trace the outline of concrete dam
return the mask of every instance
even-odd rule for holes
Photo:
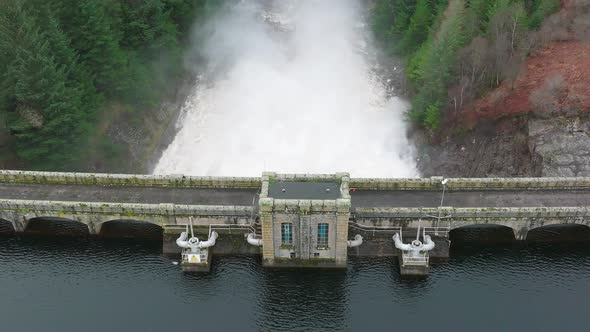
[[[402,274],[427,274],[429,262],[449,258],[449,234],[452,230],[481,225],[497,225],[511,230],[515,240],[525,240],[530,232],[566,223],[590,227],[590,178],[410,178],[404,179],[352,178],[346,173],[324,174],[289,174],[263,173],[261,177],[214,177],[42,172],[2,170],[0,174],[0,232],[33,232],[40,223],[59,223],[71,226],[80,233],[107,237],[113,225],[138,225],[158,229],[163,236],[163,251],[167,254],[181,253],[176,240],[189,226],[200,236],[220,235],[208,252],[218,254],[261,254],[263,265],[271,267],[346,267],[348,255],[369,256],[399,256]],[[420,259],[413,258],[403,245],[413,238],[421,244],[432,240],[432,251],[420,250]],[[204,259],[207,266],[211,259]]]

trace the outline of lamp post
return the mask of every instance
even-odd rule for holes
[[[442,209],[444,198],[445,191],[447,182],[448,182],[448,179],[443,179],[441,182],[443,189],[441,197],[440,205],[439,205],[437,221],[436,220],[435,235],[439,236],[438,235],[438,229],[441,217]]]

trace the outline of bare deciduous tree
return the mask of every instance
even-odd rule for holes
[[[463,105],[472,101],[487,83],[486,75],[490,72],[489,68],[493,66],[493,60],[490,54],[490,48],[488,40],[480,36],[478,36],[471,41],[471,43],[460,51],[458,56],[459,74],[460,79],[457,85],[449,89],[449,96],[456,110],[462,108]]]
[[[518,75],[523,61],[526,55],[526,29],[522,26],[524,14],[524,10],[522,6],[514,5],[495,14],[490,21],[490,36],[493,43],[493,56],[495,80],[494,84],[498,86],[502,80],[509,79],[513,84]]]

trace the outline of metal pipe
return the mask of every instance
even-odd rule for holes
[[[176,241],[176,243],[179,247],[184,248],[189,248],[188,237],[188,231],[187,233],[186,231],[181,233],[179,238]]]
[[[354,240],[348,240],[347,243],[348,247],[355,247],[359,246],[363,243],[363,239],[361,235],[360,234],[356,234],[358,235],[355,235]]]
[[[198,243],[198,248],[202,249],[210,247],[215,245],[216,241],[216,240],[218,237],[218,233],[214,231],[212,231],[207,241],[202,241]]]
[[[406,251],[410,251],[415,254],[417,254],[422,251],[427,251],[432,250],[435,246],[434,242],[429,235],[424,235],[424,243],[417,240],[415,240],[410,244],[404,244],[401,239],[399,233],[395,233],[392,238],[394,242],[396,248]]]
[[[424,243],[421,249],[423,251],[427,251],[431,250],[435,247],[435,243],[433,242],[430,236],[431,235],[425,235],[424,238]]]
[[[261,239],[256,238],[256,234],[252,233],[249,233],[247,236],[247,242],[252,245],[258,246],[262,246],[263,244],[263,240]]]
[[[394,242],[396,248],[400,249],[401,250],[406,250],[404,251],[412,250],[412,248],[411,244],[405,244],[401,241],[399,233],[395,233],[392,238]]]
[[[417,230],[416,239],[418,242],[420,234],[421,223],[421,219],[419,219],[418,227]]]

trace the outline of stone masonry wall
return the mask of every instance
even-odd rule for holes
[[[420,178],[400,178],[396,179],[378,178],[354,178],[350,179],[346,173],[338,173],[333,175],[286,174],[266,173],[261,177],[203,177],[180,175],[149,175],[127,174],[50,172],[0,170],[0,182],[55,184],[84,184],[107,185],[199,187],[228,188],[260,188],[264,178],[273,178],[286,181],[330,181],[342,179],[343,183],[342,193],[348,195],[348,186],[352,189],[373,190],[440,190],[442,177]],[[450,190],[521,189],[590,189],[590,177],[545,177],[543,178],[450,178],[446,186]],[[264,198],[268,193],[267,187],[265,196],[264,188],[261,189]]]
[[[0,218],[10,221],[16,231],[24,231],[29,220],[38,217],[59,217],[78,221],[87,225],[91,234],[98,234],[103,223],[112,220],[139,220],[155,224],[159,226],[185,224],[189,222],[189,216],[193,216],[193,220],[196,225],[223,224],[239,224],[243,225],[250,224],[255,216],[252,206],[221,206],[199,205],[153,204],[105,203],[46,201],[14,200],[1,199],[0,204]]]
[[[548,189],[586,189],[590,188],[590,177],[571,177],[567,178],[559,177],[547,177],[543,178],[449,178],[446,187],[449,190],[499,190],[520,189],[525,190]],[[397,179],[375,178],[354,178],[350,179],[349,187],[353,190],[357,189],[364,190],[441,190],[443,177],[432,177],[430,178],[401,178]]]
[[[77,184],[115,186],[153,186],[223,188],[260,188],[261,182],[260,177],[219,177],[197,176],[175,175],[148,175],[126,174],[88,173],[53,172],[19,171],[9,170],[0,170],[0,182],[28,183],[47,184]]]
[[[303,174],[286,174],[264,173],[262,177],[262,184],[259,202],[260,218],[262,226],[263,250],[263,260],[265,265],[272,266],[276,264],[287,265],[291,264],[296,265],[310,266],[341,267],[346,265],[347,256],[348,224],[350,212],[349,176],[345,173],[313,175]],[[307,181],[312,182],[335,181],[340,182],[340,198],[329,200],[290,199],[275,199],[268,196],[269,184],[273,181]],[[293,245],[289,247],[281,245],[281,226],[282,222],[290,222],[293,226]],[[318,223],[328,223],[328,248],[316,249]],[[288,258],[295,252],[295,259]]]
[[[442,217],[439,226],[448,226],[452,229],[470,225],[485,224],[491,224],[500,225],[512,228],[517,239],[524,239],[529,230],[539,227],[554,224],[577,224],[590,226],[590,207],[549,207],[527,208],[465,208],[443,207],[439,209]],[[424,227],[434,226],[435,218],[428,216],[438,216],[439,208],[356,208],[353,212],[355,222],[362,226],[380,228],[396,227],[411,228],[417,228],[419,224]]]

